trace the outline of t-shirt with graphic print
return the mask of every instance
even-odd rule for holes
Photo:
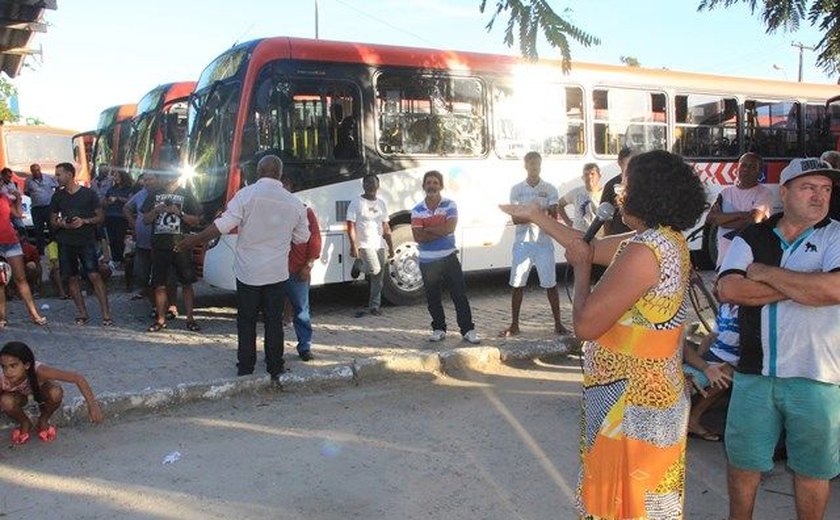
[[[199,205],[191,192],[180,187],[169,193],[164,189],[154,190],[145,200],[142,209],[142,213],[147,213],[159,204],[178,207],[179,212],[163,212],[157,215],[152,224],[152,237],[151,244],[153,249],[171,250],[188,230],[182,219],[181,214],[198,215],[200,211]]]

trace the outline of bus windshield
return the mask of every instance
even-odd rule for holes
[[[72,142],[67,135],[59,135],[43,133],[21,132],[9,132],[5,134],[6,165],[16,171],[29,171],[29,165],[33,163],[43,163],[54,164],[73,161],[73,155]]]
[[[187,126],[190,145],[187,158],[188,166],[196,175],[190,176],[190,183],[199,202],[208,202],[224,196],[227,183],[227,173],[230,165],[231,147],[241,91],[241,84],[238,80],[224,83],[217,82],[191,98]]]

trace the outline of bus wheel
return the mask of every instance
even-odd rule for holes
[[[392,231],[392,239],[394,247],[394,256],[388,263],[388,270],[384,279],[383,295],[386,300],[395,305],[406,305],[414,303],[422,299],[424,295],[422,279],[419,266],[418,247],[415,241],[409,224],[402,224],[394,227]]]

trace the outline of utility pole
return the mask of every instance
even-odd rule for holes
[[[792,42],[790,46],[799,48],[799,55],[798,78],[798,82],[803,82],[803,50],[807,49],[811,51],[815,50],[815,47],[811,46],[807,46],[801,43]]]
[[[314,0],[315,14],[315,39],[319,39],[319,19],[318,4],[318,0]]]

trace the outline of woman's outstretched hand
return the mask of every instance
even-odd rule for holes
[[[503,204],[499,205],[500,209],[511,216],[515,219],[530,222],[543,213],[537,201],[534,201],[528,204]]]

